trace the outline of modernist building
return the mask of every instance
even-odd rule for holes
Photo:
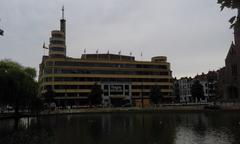
[[[49,53],[47,56],[43,56],[42,61],[40,65],[39,80],[41,84],[41,92],[44,94],[49,87],[56,92],[54,99],[55,99],[57,105],[77,105],[81,106],[88,105],[88,97],[91,91],[92,86],[95,84],[101,85],[103,92],[102,97],[103,99],[102,104],[106,106],[121,106],[125,104],[130,104],[134,106],[142,106],[140,105],[148,106],[150,103],[149,97],[151,89],[154,85],[160,85],[162,93],[166,101],[172,101],[172,76],[170,68],[170,64],[165,56],[161,56],[153,57],[151,61],[138,61],[132,56],[120,55],[105,53],[107,54],[84,54],[79,58],[71,58],[66,55],[66,47],[65,38],[66,30],[65,21],[64,17],[60,21],[60,30],[55,30],[51,32],[50,44],[49,45]]]

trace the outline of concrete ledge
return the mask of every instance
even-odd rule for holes
[[[72,109],[66,109],[52,110],[54,111],[49,110],[45,110],[41,112],[39,116],[59,115],[66,114],[88,114],[115,113],[152,113],[171,112],[185,112],[183,113],[192,112],[208,112],[227,111],[240,111],[240,109],[239,105],[234,106],[232,105],[224,106],[223,108],[221,105],[220,109],[206,109],[205,106],[207,105],[162,105],[159,107],[141,108],[137,107],[125,108],[92,108]],[[36,116],[36,115],[27,114],[27,113],[16,116],[12,113],[10,114],[0,114],[0,119],[15,118],[23,117]]]

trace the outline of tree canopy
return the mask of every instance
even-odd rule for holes
[[[92,86],[91,92],[89,96],[89,101],[90,107],[93,105],[98,105],[102,103],[102,96],[103,90],[102,92],[101,86],[96,83]]]
[[[156,85],[151,88],[150,97],[152,103],[157,104],[162,100],[162,98],[161,87],[158,85]]]
[[[238,0],[218,0],[218,2],[217,3],[221,5],[221,10],[223,10],[225,8],[229,8],[233,9],[240,8],[240,1]]]
[[[56,95],[55,91],[53,90],[51,86],[47,86],[46,91],[43,95],[44,97],[45,102],[49,104],[53,103],[54,101],[55,103],[55,99],[54,98]]]
[[[194,99],[196,99],[197,97],[198,100],[206,98],[204,96],[204,94],[203,87],[199,81],[200,80],[196,80],[196,82],[195,80],[191,88],[191,94]]]
[[[225,8],[238,9],[238,16],[233,16],[229,21],[231,24],[230,28],[234,28],[236,25],[236,23],[240,20],[236,17],[240,17],[240,1],[238,0],[218,0],[217,3],[220,4],[221,11],[222,10]]]
[[[19,111],[19,109],[24,108],[24,109],[29,108],[31,107],[34,101],[36,101],[37,96],[38,92],[38,85],[34,78],[36,77],[36,70],[32,68],[22,66],[19,64],[10,60],[1,60],[0,63],[0,82],[1,80],[0,87],[0,105],[12,105],[17,115]]]

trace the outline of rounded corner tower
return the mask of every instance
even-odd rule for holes
[[[60,30],[55,30],[51,31],[51,36],[49,40],[50,44],[49,45],[49,56],[52,57],[58,57],[56,58],[60,57],[63,58],[61,57],[66,57],[66,20],[64,18],[64,6],[62,9],[62,19],[60,21]]]

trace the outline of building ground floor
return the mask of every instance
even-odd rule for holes
[[[151,101],[150,97],[151,91],[151,85],[147,85],[144,83],[145,85],[134,85],[130,82],[103,82],[97,84],[101,86],[102,92],[102,103],[98,106],[107,107],[147,107],[151,106]],[[53,90],[56,92],[54,99],[57,106],[61,107],[70,106],[85,107],[89,107],[90,105],[89,96],[91,92],[90,86],[89,85],[88,89],[81,89],[79,86],[79,89],[69,89],[61,90],[57,89]],[[174,101],[174,97],[171,96],[171,90],[167,89],[162,89],[163,98],[162,102],[166,103],[170,103]],[[56,88],[60,86],[55,87]]]
[[[106,105],[102,104],[98,106],[105,107],[149,107],[153,104],[151,104],[151,100],[148,98],[137,98],[131,99],[131,104],[130,101],[122,98],[111,98],[111,103],[108,105]],[[59,107],[64,107],[68,106],[73,107],[90,107],[90,104],[88,98],[81,99],[77,98],[70,98],[66,99],[55,99],[56,106]],[[166,98],[166,100],[162,103],[169,103],[173,102],[172,98]]]
[[[130,101],[122,98],[111,98],[111,101],[109,105],[106,105],[102,104],[99,106],[106,107],[138,107],[149,107],[151,103],[150,100],[151,99],[142,99],[140,98],[136,99],[132,99],[130,104]],[[90,104],[88,98],[84,99],[80,99],[74,98],[76,99],[72,98],[74,99],[55,99],[56,106],[61,107],[71,106],[82,107],[90,107]]]

